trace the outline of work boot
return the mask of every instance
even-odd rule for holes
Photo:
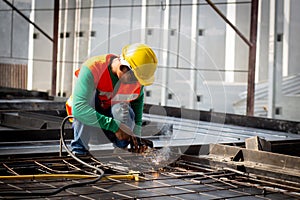
[[[76,156],[91,156],[90,152],[86,150],[72,150],[72,154],[74,154]]]

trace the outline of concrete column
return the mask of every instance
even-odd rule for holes
[[[60,63],[61,67],[61,74],[60,87],[59,92],[60,90],[60,96],[63,96],[63,94],[65,91],[64,83],[65,81],[66,62],[66,46],[67,38],[64,36],[62,40],[61,57],[62,62]],[[63,32],[65,35],[67,31],[68,19],[68,0],[65,0],[64,20],[63,27]]]
[[[33,36],[34,30],[34,26],[31,24],[29,24],[29,38],[28,55],[28,61],[27,78],[27,88],[28,90],[32,90],[33,88],[33,63],[34,45]],[[31,10],[29,18],[30,18],[30,21],[34,22],[35,16],[35,0],[32,0],[31,3]]]
[[[225,55],[225,70],[229,70],[234,70],[235,64],[235,46],[236,34],[235,32],[227,22],[226,27],[226,36]],[[233,3],[228,3],[227,6],[227,11],[226,15],[228,20],[233,24],[236,24],[236,5]],[[227,72],[227,71],[225,73],[225,82],[234,82],[234,72],[232,71]],[[229,1],[232,2],[231,0]]]
[[[81,12],[80,8],[81,2],[81,0],[77,0],[75,4],[75,8],[74,25],[74,38],[73,59],[73,68],[72,73],[73,75],[78,68],[79,66],[79,47],[80,49],[79,43],[79,39],[76,34],[79,32],[80,28],[80,21],[81,17],[80,16]],[[75,85],[75,77],[73,77],[72,89]]]
[[[277,9],[276,0],[270,0],[270,5],[269,30],[269,74],[268,81],[269,85],[268,90],[268,117],[270,118],[274,118],[275,104],[275,100],[276,94],[275,96],[276,82],[276,60],[277,56],[276,47],[276,40],[277,20]]]
[[[260,55],[259,57],[261,50],[261,46],[260,42],[261,38],[261,34],[262,28],[261,29],[262,19],[262,2],[260,1],[257,3],[259,4],[258,8],[259,6],[258,14],[257,19],[258,17],[257,35],[257,39],[258,43],[257,41],[256,58],[257,56],[256,62],[255,79],[255,83],[258,83],[259,81],[260,62]]]
[[[282,72],[283,70],[282,75],[284,76],[288,76],[289,56],[289,43],[290,37],[289,39],[290,32],[289,34],[290,26],[290,0],[284,0],[284,8],[283,33],[283,56],[282,54],[283,58],[282,67],[283,67]]]
[[[170,11],[169,0],[166,0],[164,10],[162,10],[164,18],[163,23],[163,29],[162,52],[161,50],[162,58],[162,67],[163,65],[162,72],[162,82],[161,101],[161,105],[163,106],[167,106],[168,97],[169,73],[168,65],[169,63],[168,59],[169,59],[168,53],[169,45],[169,19]]]
[[[142,43],[146,43],[146,34],[147,18],[147,0],[142,0],[141,16],[141,41]]]
[[[197,80],[197,70],[194,69],[197,68],[197,57],[198,33],[198,5],[197,7],[198,0],[193,0],[191,26],[191,51],[190,60],[191,64],[190,79],[191,88],[190,97],[190,107],[191,109],[195,109],[196,108],[196,104]]]
[[[79,29],[78,31],[83,33],[83,37],[82,35],[81,37],[77,35],[77,37],[79,41],[79,57],[79,61],[82,61],[88,58],[90,55],[89,56],[90,39],[91,25],[92,25],[90,17],[91,17],[92,1],[90,0],[82,0],[80,6],[80,7],[87,8],[91,8],[89,9],[81,9],[80,14],[80,20]]]
[[[93,12],[94,0],[90,0],[89,6],[90,8],[88,11],[87,16],[88,14],[88,31],[87,35],[88,43],[87,55],[89,56],[91,52],[91,34],[93,22]]]

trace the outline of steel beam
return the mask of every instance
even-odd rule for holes
[[[20,141],[21,142],[28,142],[47,141],[54,140],[59,141],[60,137],[59,132],[60,134],[60,129],[52,129],[34,130],[30,129],[32,130],[1,130],[1,134],[0,141],[1,142],[0,146],[6,145],[8,145],[4,143],[15,142],[19,142],[15,144],[17,145],[21,145]],[[69,128],[64,130],[66,131],[65,139],[73,139],[73,130]],[[11,147],[14,144],[10,144]]]
[[[164,106],[153,105],[149,104],[144,104],[144,113],[149,113],[150,109],[152,114],[162,115],[160,114],[164,112],[167,116],[180,118],[211,122],[229,124],[239,126],[257,128],[262,128],[260,129],[279,131],[291,133],[300,134],[300,122],[284,120],[263,118],[262,117],[248,116],[232,114],[206,111],[202,111],[183,108],[179,108]]]
[[[46,101],[36,100],[31,101],[13,100],[14,101],[9,101],[1,102],[0,105],[0,110],[21,110],[25,111],[25,110],[29,111],[42,110],[53,110],[64,111],[64,108],[65,102]]]
[[[5,113],[0,113],[1,118],[1,122],[0,125],[16,129],[21,129],[25,130],[32,129],[59,129],[62,121],[63,119],[62,117],[58,117],[47,115],[35,113],[25,112],[7,112]]]
[[[248,78],[247,99],[247,113],[246,111],[247,116],[253,116],[254,114],[254,104],[255,84],[255,72],[256,56],[256,52],[257,32],[258,12],[258,0],[252,0],[251,7],[251,14],[250,35],[250,41],[252,45],[249,47],[248,72]]]
[[[286,155],[270,152],[251,150],[243,148],[225,145],[218,144],[210,145],[210,151],[209,158],[213,164],[213,165],[218,166],[226,167],[235,168],[241,171],[246,172],[258,174],[265,176],[270,176],[274,178],[279,177],[282,179],[287,180],[300,182],[300,157]],[[239,159],[235,159],[238,155]]]
[[[0,99],[6,99],[10,100],[15,99],[22,99],[20,98],[27,99],[34,99],[32,98],[39,99],[43,99],[48,100],[50,99],[48,93],[39,91],[33,91],[22,89],[11,88],[5,87],[0,87]]]

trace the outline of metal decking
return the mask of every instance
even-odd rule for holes
[[[174,146],[182,146],[201,145],[215,143],[242,143],[247,138],[258,136],[269,141],[293,140],[300,139],[300,135],[281,131],[258,128],[248,127],[222,123],[218,123],[209,121],[199,121],[192,119],[188,119],[144,113],[144,117],[143,136],[152,139],[155,147]],[[59,151],[59,137],[60,125],[66,113],[62,110],[41,110],[33,111],[11,110],[9,111],[1,111],[1,120],[0,155],[37,153],[43,151],[43,152],[54,153]],[[90,144],[92,150],[98,150],[113,149],[111,143],[105,144]],[[71,125],[68,125],[66,138],[68,141],[73,137]],[[108,141],[106,139],[104,143]]]
[[[264,119],[204,112],[193,111],[164,107],[154,107],[154,109],[165,109],[168,116],[162,116],[155,112],[149,113],[149,105],[145,105],[144,126],[144,131],[152,133],[145,136],[152,139],[156,148],[143,154],[134,154],[124,151],[114,149],[110,144],[94,145],[91,149],[92,156],[80,157],[84,161],[104,170],[106,178],[96,181],[97,173],[92,169],[78,162],[63,151],[63,155],[59,157],[59,138],[60,124],[65,115],[63,108],[64,102],[54,102],[46,97],[45,99],[17,100],[0,102],[1,111],[0,148],[0,198],[11,199],[143,199],[300,199],[300,150],[299,123]],[[246,149],[244,140],[253,136],[259,136],[269,141],[272,146],[272,152],[258,151]],[[71,126],[67,126],[65,136],[68,143],[72,137]]]

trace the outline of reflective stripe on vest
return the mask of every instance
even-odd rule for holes
[[[108,100],[109,98],[110,100],[113,94],[113,92],[99,91],[98,89],[99,94],[97,95],[101,96],[105,96]]]
[[[130,95],[126,94],[117,94],[117,96],[116,94],[112,100],[112,102],[128,101],[131,101],[136,99],[139,95],[140,94],[128,94]]]

